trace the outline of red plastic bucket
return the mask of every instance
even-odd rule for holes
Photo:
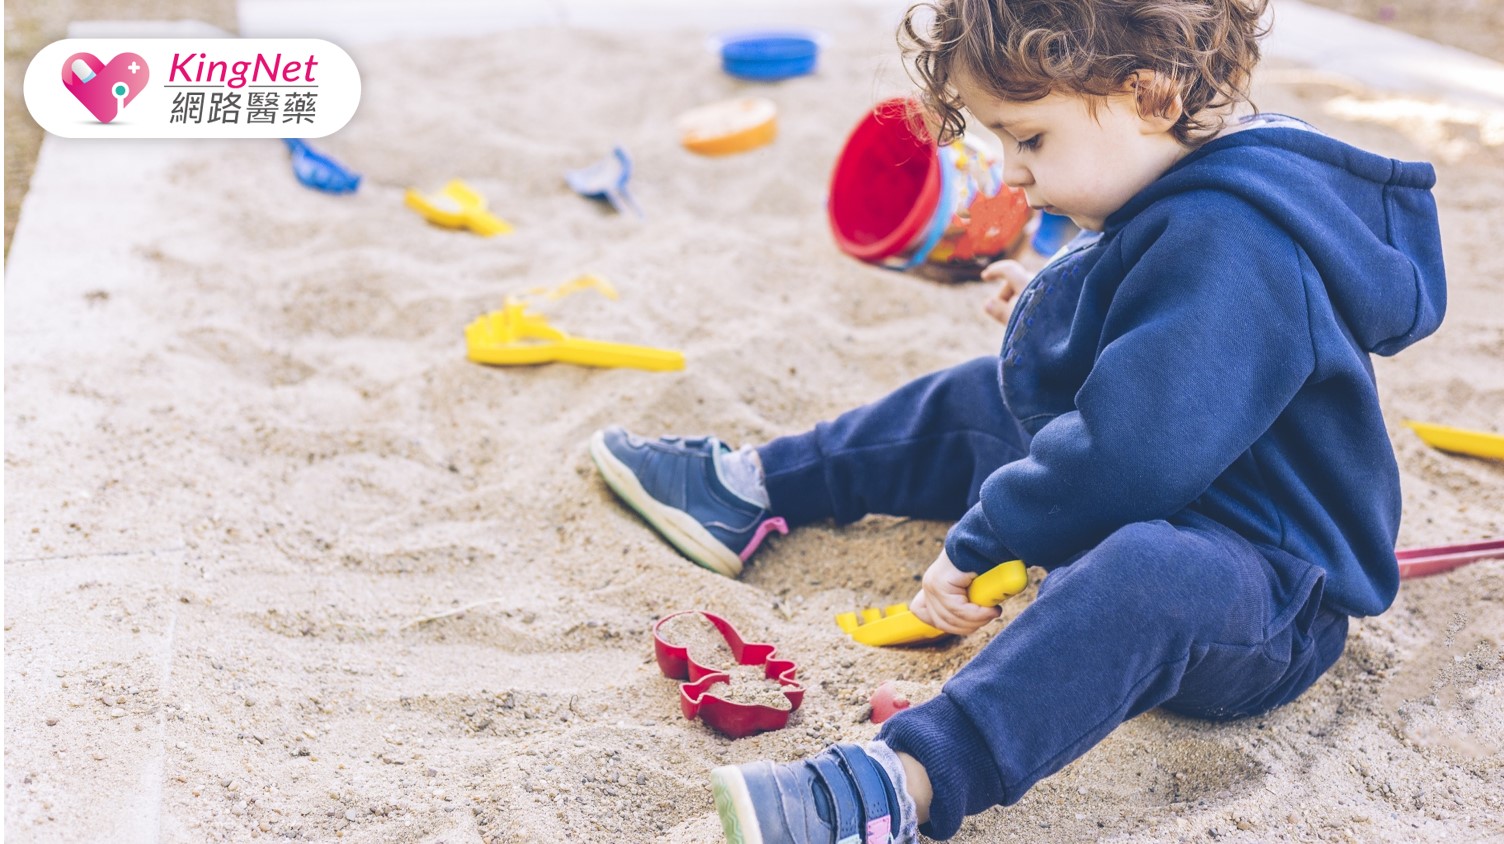
[[[917,116],[920,106],[914,99],[896,98],[879,103],[856,126],[837,160],[832,178],[828,211],[838,248],[858,259],[894,269],[909,269],[925,262],[950,267],[985,264],[1016,245],[1031,214],[1023,193],[1004,186],[1000,157],[966,137],[941,148]]]

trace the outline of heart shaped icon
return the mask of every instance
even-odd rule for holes
[[[65,59],[62,69],[62,84],[102,123],[109,123],[118,116],[119,109],[130,103],[144,88],[149,77],[149,71],[145,61],[139,54],[126,52],[118,55],[107,64],[88,52],[79,52]]]

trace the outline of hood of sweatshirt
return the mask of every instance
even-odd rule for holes
[[[1286,231],[1305,251],[1326,283],[1329,295],[1357,345],[1368,352],[1389,356],[1437,330],[1445,312],[1446,290],[1440,233],[1431,188],[1435,183],[1435,170],[1427,163],[1404,162],[1365,152],[1314,131],[1297,128],[1262,128],[1234,133],[1213,141],[1189,155],[1106,220],[1107,233],[1123,226],[1148,206],[1173,194],[1204,191],[1232,193],[1252,205]]]

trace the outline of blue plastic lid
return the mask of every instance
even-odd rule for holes
[[[762,81],[772,81],[808,74],[814,70],[819,50],[819,41],[809,34],[758,32],[729,36],[722,43],[721,52],[724,70],[733,76]]]

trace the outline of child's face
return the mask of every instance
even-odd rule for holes
[[[1023,189],[1031,207],[1066,216],[1083,229],[1101,231],[1106,218],[1172,166],[1186,151],[1169,131],[1174,120],[1139,117],[1131,87],[1098,102],[1094,115],[1085,96],[1055,93],[1034,102],[1003,101],[961,78],[955,87],[967,110],[1004,143],[1004,180],[1010,186]]]

